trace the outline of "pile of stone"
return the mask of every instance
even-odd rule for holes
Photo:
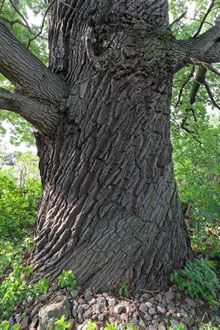
[[[42,296],[40,300],[35,301],[30,297],[23,302],[22,308],[19,312],[15,311],[14,315],[10,319],[10,327],[15,323],[20,323],[20,330],[24,329],[35,330],[47,330],[54,329],[53,325],[55,321],[65,315],[66,320],[69,320],[72,329],[86,329],[86,325],[89,320],[97,324],[97,329],[104,329],[106,322],[113,323],[120,329],[120,324],[125,323],[132,323],[138,329],[147,329],[151,330],[164,329],[181,324],[187,329],[198,329],[199,323],[211,320],[220,325],[220,319],[217,315],[217,309],[213,312],[207,308],[206,304],[202,300],[198,299],[192,300],[183,293],[177,292],[177,288],[174,284],[167,292],[154,292],[143,290],[131,298],[122,297],[107,293],[97,294],[88,289],[84,294],[77,290],[72,293],[70,289],[63,289],[55,292],[50,288],[48,295]],[[22,313],[29,315],[22,320]]]

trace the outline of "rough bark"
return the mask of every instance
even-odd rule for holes
[[[52,277],[57,276],[62,268],[72,269],[80,284],[86,286],[90,285],[102,290],[115,287],[124,279],[133,287],[146,287],[158,288],[166,284],[173,269],[181,267],[191,254],[190,244],[179,203],[176,186],[173,180],[169,120],[169,108],[173,73],[176,69],[176,62],[171,66],[170,58],[179,46],[169,31],[164,33],[161,29],[168,26],[167,5],[166,1],[160,2],[160,6],[155,2],[150,9],[143,0],[123,7],[121,2],[113,5],[103,14],[104,2],[98,5],[93,16],[88,17],[95,2],[78,2],[74,10],[67,8],[61,3],[57,3],[51,21],[50,36],[50,68],[61,75],[70,88],[70,93],[67,100],[65,116],[60,122],[55,144],[42,143],[40,135],[38,137],[41,175],[44,189],[35,236],[34,266],[37,271]],[[169,49],[171,43],[176,45],[169,52],[169,56],[162,55]],[[134,12],[140,13],[135,17]]]
[[[11,70],[10,65],[17,70],[19,55],[15,66],[11,57],[5,62],[4,50],[9,48],[7,40],[2,43],[3,47],[0,51],[0,71],[20,86],[23,94],[18,92],[16,110],[13,104],[14,95],[0,90],[0,104],[6,109],[20,113],[38,129],[35,135],[38,149],[43,190],[35,231],[35,246],[32,260],[35,270],[42,276],[56,277],[64,269],[72,269],[81,285],[94,287],[102,290],[117,287],[124,278],[132,288],[149,287],[154,289],[165,286],[173,269],[181,267],[192,254],[173,176],[170,135],[170,103],[173,74],[183,66],[196,60],[211,63],[219,56],[219,25],[212,29],[212,43],[208,33],[185,41],[176,40],[169,29],[167,0],[115,0],[86,1],[72,0],[67,2],[55,1],[50,18],[49,45],[50,51],[50,71],[37,63],[40,72],[37,76],[37,85],[42,81],[42,72],[46,72],[48,88],[41,97],[28,69],[28,77],[21,71]],[[24,99],[41,104],[42,108],[37,109],[36,105],[24,107]],[[16,50],[26,56],[26,60],[32,63],[32,59],[24,48]],[[57,74],[65,81],[65,88]],[[33,123],[33,114],[37,117]]]

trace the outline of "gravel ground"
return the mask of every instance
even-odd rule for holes
[[[135,325],[137,329],[147,329],[151,330],[164,329],[181,324],[187,329],[199,329],[199,324],[209,322],[211,319],[220,328],[220,317],[219,308],[216,307],[215,310],[211,310],[206,302],[200,299],[192,299],[184,293],[177,292],[177,285],[172,285],[167,291],[159,292],[148,291],[143,289],[133,296],[123,297],[115,293],[109,293],[97,294],[90,289],[83,293],[79,288],[72,293],[70,288],[61,289],[57,288],[50,288],[47,295],[43,295],[40,300],[35,300],[30,297],[23,301],[21,305],[15,310],[9,321],[11,326],[16,323],[20,323],[20,330],[24,329],[35,330],[43,330],[43,326],[39,326],[39,316],[38,312],[47,304],[51,304],[56,297],[63,297],[69,305],[70,311],[69,320],[71,324],[71,329],[81,330],[90,319],[98,325],[97,329],[104,329],[106,322],[115,324],[130,323]],[[24,312],[26,317],[21,319]]]

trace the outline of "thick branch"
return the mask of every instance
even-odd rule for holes
[[[202,83],[203,85],[205,81],[205,77],[207,69],[203,67],[199,67],[195,80],[193,84],[190,96],[190,104],[194,104],[195,102],[196,96],[199,90],[199,86],[200,87]]]
[[[183,50],[184,48],[186,53],[186,57],[184,60],[185,64],[190,63],[194,64],[197,61],[205,62],[210,64],[211,63],[216,63],[220,62],[220,25],[218,22],[218,24],[199,36],[195,38],[194,37],[186,40],[177,41]]]
[[[39,102],[35,99],[30,98],[25,96],[18,93],[12,93],[0,87],[0,109],[8,110],[21,115],[23,117],[29,122],[36,128],[46,135],[50,135],[54,130],[59,120],[58,109],[53,105],[41,102]]]
[[[14,84],[17,88],[21,89],[23,94],[42,100],[46,100],[53,103],[57,103],[64,97],[66,89],[64,84],[58,76],[50,71],[42,62],[25,48],[8,30],[1,22],[0,25],[0,72]]]

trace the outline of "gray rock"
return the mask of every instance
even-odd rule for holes
[[[148,314],[149,313],[151,315],[155,315],[156,313],[156,312],[155,308],[149,308]]]
[[[89,309],[91,307],[87,304],[83,304],[82,306],[84,309],[85,310]]]
[[[196,313],[194,308],[191,309],[191,313],[194,317]]]
[[[25,317],[27,318],[24,318],[20,324],[20,326],[19,330],[24,330],[28,329],[29,317]]]
[[[157,328],[155,326],[151,325],[149,325],[148,328],[148,330],[157,330]]]
[[[56,321],[62,317],[62,315],[65,315],[66,319],[69,319],[71,316],[70,304],[68,299],[64,296],[57,296],[53,301],[46,305],[41,308],[39,312],[39,325],[37,329],[38,330],[48,330],[53,329],[53,325],[55,321]]]
[[[94,305],[96,303],[96,299],[94,298],[93,298],[89,301],[89,305]]]
[[[176,311],[176,307],[171,303],[172,304],[168,304],[167,307],[168,310],[171,314],[171,312],[175,312]]]
[[[84,296],[85,301],[87,301],[87,302],[91,300],[92,298],[92,292],[91,291],[87,291]]]
[[[78,290],[73,290],[75,291],[71,291],[72,298],[73,297],[77,297],[79,292]]]
[[[185,297],[185,301],[187,304],[188,305],[192,307],[196,307],[196,303],[191,299],[187,297],[186,299]]]
[[[34,298],[30,296],[28,296],[27,301],[28,304],[33,304],[34,300]]]
[[[128,315],[126,313],[122,313],[120,317],[122,323],[127,323],[128,321]]]
[[[180,312],[182,315],[183,316],[188,316],[188,313],[182,308],[181,307]],[[180,306],[183,307],[185,306]]]
[[[78,317],[77,318],[78,322],[82,324],[84,322],[83,315],[82,313],[78,313]]]
[[[165,307],[161,304],[160,303],[157,307],[157,309],[160,313],[165,314],[166,312],[166,311]]]
[[[170,292],[166,292],[165,295],[166,299],[169,299],[167,300],[172,301],[174,299],[174,295],[172,291],[168,291]]]
[[[38,318],[39,317],[35,317],[31,322],[30,327],[29,325],[29,330],[33,330],[37,328]]]
[[[63,292],[62,291],[59,291],[55,292],[56,297],[63,296]]]
[[[92,315],[92,313],[90,309],[89,309],[85,311],[84,315],[84,319],[90,319]]]
[[[105,317],[105,315],[104,314],[100,314],[99,313],[98,318],[100,321],[104,321]]]
[[[116,299],[115,298],[111,298],[108,300],[109,306],[111,306],[112,307],[116,305]]]
[[[139,323],[140,327],[144,329],[146,329],[146,326],[144,322],[142,321],[144,320],[140,320]]]
[[[166,324],[162,322],[162,323],[159,324],[158,327],[159,330],[166,330],[167,329],[165,325]]]
[[[40,302],[46,302],[48,299],[48,295],[42,295],[40,299]]]
[[[215,317],[215,321],[219,324],[220,324],[220,317],[216,316]]]
[[[8,321],[9,323],[9,328],[11,328],[14,324],[14,320],[12,316],[11,316]]]
[[[21,314],[16,314],[15,317],[16,322],[19,323],[20,323],[21,319],[22,319]],[[0,321],[0,323],[1,323],[1,322]]]
[[[179,322],[177,320],[174,319],[170,320],[171,327],[172,325],[174,327],[179,325]]]
[[[100,310],[105,307],[106,307],[107,303],[106,299],[105,298],[101,296],[102,297],[98,297],[97,302],[99,304],[100,308]]]
[[[93,321],[98,320],[98,314],[94,314],[91,318]]]
[[[151,321],[152,319],[152,317],[147,313],[145,313],[144,318],[145,319],[148,321]]]
[[[157,294],[156,299],[160,304],[162,302],[162,298],[161,294]]]
[[[163,297],[162,300],[162,304],[165,305],[168,303],[169,303],[171,302]]]
[[[182,320],[185,324],[186,322],[186,326],[187,324],[190,328],[194,323],[194,321],[193,317],[187,316],[185,316]]]
[[[130,306],[127,306],[126,309],[126,313],[130,313],[132,310]]]
[[[181,300],[182,297],[180,293],[179,292],[175,294],[177,295],[175,295],[177,300]]]
[[[150,302],[146,302],[145,304],[148,308],[152,308],[153,306],[154,305]]]
[[[78,313],[82,314],[84,311],[84,307],[81,305],[79,305],[77,311]]]
[[[43,308],[43,304],[41,303],[39,303],[39,304],[35,306],[30,315],[31,318],[33,318],[39,311],[42,306]]]
[[[152,296],[150,294],[146,293],[145,292],[142,296],[143,300],[145,301],[150,300],[148,299]]]
[[[77,307],[75,306],[73,306],[72,310],[72,314],[75,319],[77,318]]]
[[[139,310],[143,312],[143,313],[147,313],[148,309],[148,307],[146,306],[147,305],[142,303],[139,307]]]
[[[124,306],[122,305],[117,305],[114,309],[115,313],[120,314],[123,312],[124,308]]]

